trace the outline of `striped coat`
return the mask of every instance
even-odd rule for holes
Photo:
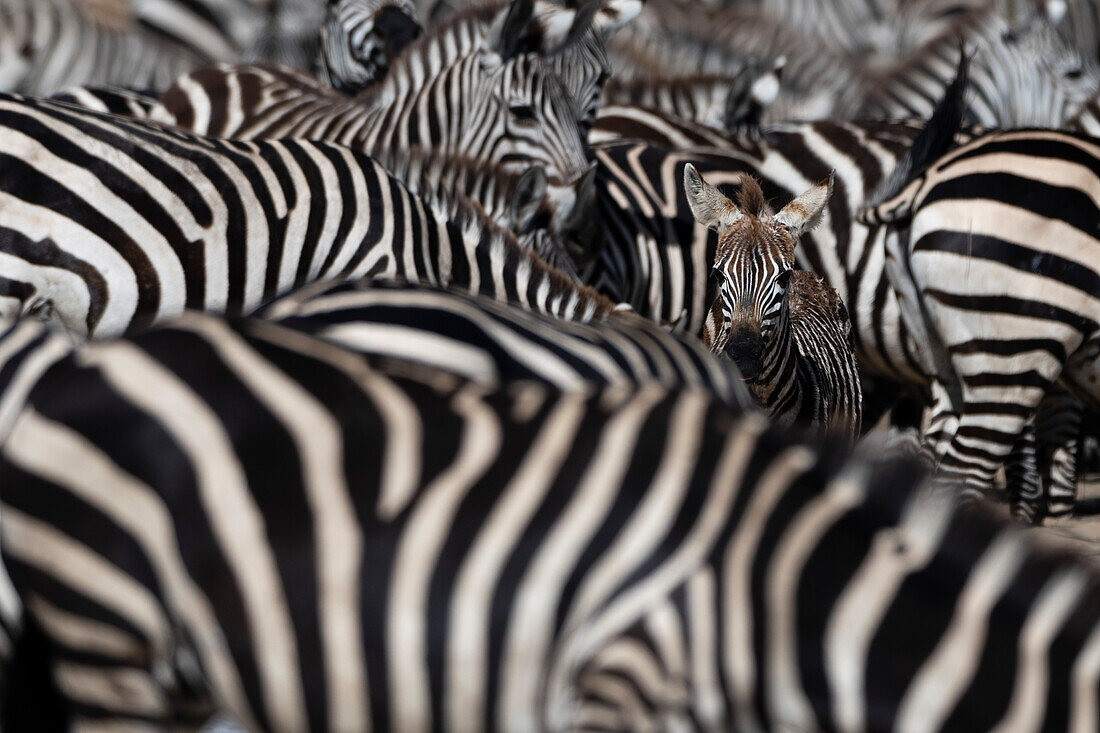
[[[2,543],[15,585],[50,645],[56,675],[78,722],[159,724],[196,722],[218,706],[252,729],[498,730],[657,729],[946,729],[1096,730],[1100,666],[1097,577],[1084,562],[1045,554],[997,522],[928,496],[909,464],[875,464],[775,432],[718,404],[704,391],[649,388],[586,395],[521,384],[495,390],[406,365],[366,368],[346,351],[276,324],[191,315],[169,328],[63,355],[53,339],[25,342],[4,370],[41,375],[6,391],[0,485]]]
[[[175,315],[186,308],[245,313],[281,294],[318,279],[385,274],[468,289],[568,318],[590,319],[608,311],[612,304],[575,284],[522,249],[511,235],[476,214],[442,201],[428,206],[363,153],[331,144],[298,141],[232,142],[198,137],[50,102],[0,96],[0,258],[0,314],[24,313],[59,322],[76,335],[110,336]]]

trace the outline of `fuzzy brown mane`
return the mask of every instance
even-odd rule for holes
[[[741,185],[737,193],[737,202],[739,210],[747,216],[759,217],[769,212],[768,205],[763,192],[758,182],[753,176],[744,175]]]

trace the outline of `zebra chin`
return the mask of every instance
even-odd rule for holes
[[[723,355],[735,364],[745,381],[755,381],[760,375],[762,370],[763,344],[762,338],[758,331],[748,328],[741,328],[733,331],[725,343]]]

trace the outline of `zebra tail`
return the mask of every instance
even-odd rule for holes
[[[857,215],[857,220],[868,225],[883,224],[901,221],[911,216],[916,190],[919,186],[919,178],[932,163],[953,147],[956,134],[961,128],[966,108],[964,99],[968,84],[969,58],[964,49],[960,47],[960,58],[955,77],[936,106],[931,117],[891,173],[868,199]]]

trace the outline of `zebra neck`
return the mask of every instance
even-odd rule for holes
[[[761,375],[751,384],[752,390],[775,422],[785,425],[792,423],[800,411],[803,400],[804,386],[799,375],[797,344],[793,336],[787,296],[784,297],[772,336],[764,344]]]
[[[411,141],[429,148],[446,144],[462,149],[470,149],[461,139],[470,107],[478,100],[467,99],[450,107],[447,115],[443,118],[436,114],[432,104],[420,104],[426,98],[446,98],[450,88],[464,89],[464,79],[470,78],[470,66],[481,62],[477,51],[468,49],[465,55],[452,53],[455,49],[446,46],[430,56],[424,67],[405,62],[388,74],[378,94],[371,99],[365,114],[362,105],[347,111],[361,120],[351,144],[375,155],[390,154],[397,150],[407,150]],[[445,53],[450,55],[444,64],[440,61]],[[438,127],[446,123],[446,130]]]

